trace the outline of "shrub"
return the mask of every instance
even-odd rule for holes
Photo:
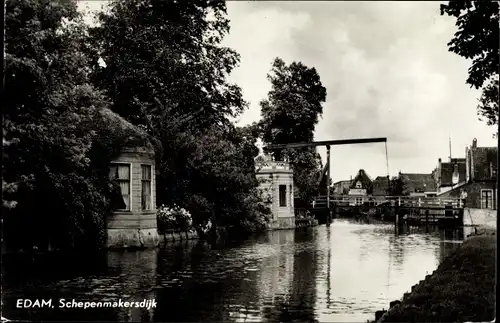
[[[193,223],[191,215],[188,211],[180,207],[175,205],[172,207],[170,207],[163,205],[158,208],[157,213],[158,227],[159,233],[164,233],[168,230],[180,231],[184,231],[191,230]]]

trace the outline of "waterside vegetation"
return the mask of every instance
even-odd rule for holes
[[[399,306],[395,306],[382,318],[381,322],[489,322],[495,318],[496,284],[496,256],[497,240],[496,231],[487,230],[478,235],[472,236],[464,242],[462,246],[455,251],[441,263],[434,273],[415,287],[411,293],[405,298]]]

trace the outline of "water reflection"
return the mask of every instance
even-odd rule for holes
[[[398,237],[397,235],[393,235],[388,237],[388,258],[389,256],[388,268],[391,268],[396,271],[400,270],[402,265],[404,261],[404,243],[403,238]]]
[[[315,230],[305,232],[297,233],[295,237],[295,242],[298,248],[294,257],[294,275],[293,288],[290,300],[290,304],[293,309],[290,321],[310,322],[315,320],[315,308],[317,291],[316,290],[316,283],[315,279],[317,275],[318,265],[318,250],[317,241],[314,237]]]
[[[440,238],[439,249],[440,249],[438,262],[442,262],[445,257],[458,248],[459,244],[464,238],[464,231],[460,230],[444,229],[439,232]]]
[[[279,231],[271,233],[271,241],[280,241],[280,255],[272,256],[263,263],[263,269],[261,279],[261,292],[262,316],[265,321],[292,322],[308,322],[315,320],[316,285],[315,280],[317,268],[317,254],[315,231],[311,230],[297,232],[293,231]],[[266,277],[273,277],[270,284]]]
[[[112,286],[104,286],[95,288],[92,293],[103,298],[99,301],[108,300],[113,300],[113,297],[105,300],[103,296],[110,295],[121,298],[125,301],[134,302],[142,302],[148,300],[152,300],[156,298],[155,289],[155,280],[158,261],[158,250],[147,250],[135,252],[109,252],[107,256],[109,269],[119,275],[117,280]],[[116,315],[119,321],[152,321],[155,309],[153,308],[129,307],[131,308],[116,308]]]
[[[76,267],[60,266],[37,276],[24,275],[22,282],[9,275],[4,276],[4,316],[15,319],[91,321],[96,320],[145,321],[296,321],[361,322],[372,319],[375,311],[388,306],[389,302],[400,297],[428,273],[432,272],[444,256],[456,248],[464,235],[463,231],[441,231],[436,228],[411,228],[395,231],[394,225],[364,224],[344,219],[336,219],[329,227],[323,226],[297,232],[290,230],[270,232],[263,237],[220,250],[212,250],[205,244],[191,241],[169,245],[163,249],[132,252],[110,252],[96,256],[86,263],[88,269],[80,265]],[[26,310],[13,308],[18,297],[39,298],[44,297],[102,301],[119,299],[136,301],[155,299],[158,305],[156,309],[132,308],[104,308],[88,310]]]

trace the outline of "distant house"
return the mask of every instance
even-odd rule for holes
[[[389,180],[387,176],[378,176],[373,182],[373,188],[372,195],[375,196],[385,196],[390,195],[389,192]]]
[[[334,194],[339,195],[347,195],[349,194],[349,190],[352,182],[352,180],[342,180],[344,181],[339,181],[333,184],[334,190]]]
[[[416,196],[431,196],[436,194],[436,183],[433,174],[404,173],[399,172],[399,177],[403,184],[404,190],[403,195]]]
[[[456,158],[452,159],[448,162],[442,162],[441,158],[439,158],[437,167],[434,173],[437,187],[437,193],[443,193],[452,189],[457,185],[466,181],[466,158]]]
[[[466,148],[466,163],[466,173],[464,181],[454,185],[452,189],[438,194],[441,197],[448,197],[457,198],[461,197],[462,190],[467,193],[466,206],[471,208],[496,209],[496,188],[498,160],[497,162],[498,147],[477,147],[477,139],[474,139],[471,146]]]
[[[363,169],[360,169],[357,174],[352,181],[350,186],[349,189],[349,195],[355,195],[362,196],[371,195],[373,190],[373,182],[371,179]]]

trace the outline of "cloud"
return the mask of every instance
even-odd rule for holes
[[[448,136],[451,134],[454,158],[462,154],[475,136],[484,145],[496,145],[491,136],[493,130],[477,120],[476,109],[478,92],[469,88],[465,83],[470,62],[448,51],[446,45],[456,30],[453,20],[439,15],[439,3],[421,2],[228,2],[232,30],[226,44],[236,49],[242,56],[242,62],[233,79],[243,88],[246,100],[251,102],[250,110],[239,120],[242,125],[259,119],[260,109],[257,103],[266,97],[269,86],[266,76],[273,58],[279,56],[289,63],[299,61],[316,68],[328,93],[323,116],[314,133],[317,140],[371,137],[388,137],[389,168],[394,175],[397,171],[430,173],[440,157],[445,158],[449,155]],[[332,148],[333,179],[339,180],[348,178],[362,167],[373,176],[387,174],[384,144],[368,144],[353,146],[337,146]]]
[[[250,103],[250,107],[237,122],[244,125],[260,119],[260,101],[266,98],[270,85],[266,77],[274,58],[279,56],[289,63],[299,61],[318,70],[323,84],[327,89],[327,97],[322,118],[316,128],[315,136],[317,140],[370,137],[388,137],[389,170],[393,176],[397,171],[430,173],[437,163],[439,157],[446,159],[449,155],[449,136],[451,135],[453,157],[463,157],[466,144],[470,145],[473,138],[478,138],[479,145],[492,146],[498,144],[491,136],[494,130],[478,120],[476,109],[479,92],[464,84],[471,62],[448,51],[447,44],[457,30],[453,19],[439,15],[439,2],[410,2],[260,1],[227,1],[228,13],[231,23],[231,32],[223,43],[241,54],[241,63],[230,78],[242,87],[245,99]],[[362,167],[373,177],[387,174],[384,143],[332,147],[332,176],[334,181],[347,179]],[[80,7],[89,6],[91,10],[99,10],[104,1],[82,1]],[[326,149],[318,149],[324,157]]]
[[[306,13],[298,13],[280,12],[280,10],[270,8],[261,10],[257,8],[252,11],[241,10],[240,2],[228,2],[228,13],[231,20],[231,31],[224,41],[224,45],[234,48],[241,56],[240,66],[234,70],[230,78],[243,89],[244,97],[249,101],[251,108],[237,120],[245,124],[260,120],[260,107],[259,102],[266,97],[270,87],[266,77],[276,56],[289,60],[293,58],[290,54],[290,46],[294,46],[293,34],[310,23],[310,16]]]

